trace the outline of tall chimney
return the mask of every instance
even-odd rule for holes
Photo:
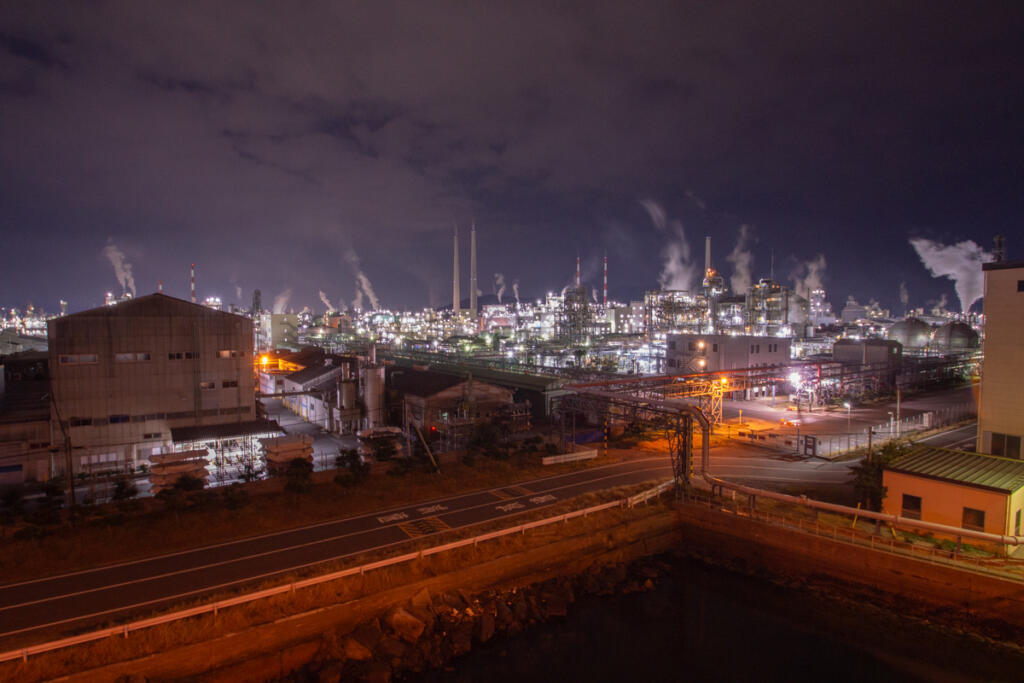
[[[457,315],[460,311],[460,284],[459,261],[459,253],[458,230],[456,224],[454,234],[453,276],[453,312]]]
[[[708,277],[711,269],[711,237],[706,235],[705,254],[705,277]]]
[[[607,256],[605,253],[603,260],[603,306],[607,308],[608,300],[608,291],[607,262]]]
[[[195,283],[195,267],[193,262],[190,267],[190,285],[191,299],[192,303],[196,303],[197,301]]]
[[[158,292],[162,292],[163,290],[162,284],[162,280],[159,280],[158,283]]]
[[[578,254],[576,265],[576,272],[575,283],[577,290],[581,285],[581,258]]]
[[[470,266],[471,270],[470,277],[470,311],[472,316],[476,316],[478,312],[478,308],[477,293],[478,289],[477,284],[477,257],[476,244],[475,221],[471,227],[471,261]]]

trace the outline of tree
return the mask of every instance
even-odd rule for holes
[[[308,493],[312,487],[312,475],[313,466],[309,461],[303,458],[295,458],[289,462],[288,466],[285,472],[286,481],[284,489],[296,495]]]
[[[202,490],[205,486],[205,480],[201,478],[190,475],[182,475],[174,483],[173,488],[186,492]]]
[[[13,525],[17,519],[24,511],[24,498],[25,490],[23,485],[12,485],[4,488],[0,494],[0,528],[4,537],[6,534],[6,527]]]
[[[883,484],[883,472],[886,466],[904,454],[907,449],[907,444],[896,441],[891,441],[865,456],[856,466],[851,468],[852,476],[852,483],[859,502],[867,509],[880,512],[882,503],[887,493],[886,488]]]
[[[379,462],[388,461],[396,455],[398,451],[396,441],[391,438],[379,438],[372,441],[373,456]]]
[[[138,488],[128,476],[122,475],[117,478],[115,482],[114,490],[112,494],[112,499],[119,502],[129,500],[138,494]]]

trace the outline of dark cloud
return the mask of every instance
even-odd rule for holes
[[[292,288],[294,305],[316,304],[319,290],[350,292],[353,276],[343,256],[354,247],[384,304],[417,305],[447,300],[451,221],[478,221],[481,273],[499,271],[521,279],[524,297],[562,284],[579,250],[589,257],[609,249],[613,295],[655,285],[661,245],[636,200],[654,196],[684,221],[693,249],[702,234],[714,234],[724,261],[741,223],[758,224],[759,249],[802,262],[825,253],[834,302],[850,293],[883,298],[919,267],[905,240],[909,233],[989,244],[992,234],[1015,227],[1024,206],[1019,179],[1022,12],[1014,5],[834,3],[334,3],[205,2],[192,6],[126,1],[90,3],[25,3],[0,10],[0,222],[28,253],[4,268],[4,305],[71,297],[75,307],[96,303],[115,282],[91,258],[110,235],[131,253],[140,292],[163,279],[172,293],[183,294],[188,262],[200,263],[200,291],[229,297],[235,280],[268,292]],[[865,263],[879,253],[893,277],[864,279]],[[921,273],[914,292],[941,287]]]

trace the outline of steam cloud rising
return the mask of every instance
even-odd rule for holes
[[[824,255],[819,253],[815,258],[800,265],[793,277],[796,293],[801,296],[809,298],[811,290],[823,288],[823,278],[826,267],[826,260]]]
[[[519,283],[518,279],[513,281],[512,287],[514,296],[517,306],[518,306],[520,302],[519,287]]]
[[[274,299],[272,309],[273,314],[280,314],[284,313],[293,291],[289,288],[278,294]]]
[[[946,277],[954,281],[954,287],[960,303],[962,313],[967,313],[973,304],[983,296],[983,281],[982,264],[992,260],[993,256],[972,240],[967,240],[949,246],[924,238],[916,238],[909,240],[924,265],[934,277]]]
[[[665,210],[654,199],[644,199],[639,202],[648,213],[652,222],[658,231],[666,235],[668,241],[662,251],[663,265],[659,278],[661,289],[690,291],[698,268],[692,262],[690,246],[686,239],[682,224],[677,220],[668,221]]]
[[[361,309],[363,301],[364,293],[369,302],[372,310],[377,310],[379,307],[379,301],[369,279],[361,269],[361,262],[357,254],[353,249],[349,249],[346,253],[345,258],[352,269],[355,277],[356,293],[356,297],[352,304],[353,308]]]
[[[752,284],[752,277],[751,273],[753,258],[753,254],[749,247],[753,239],[753,230],[745,224],[740,226],[738,238],[733,250],[727,257],[727,261],[733,265],[733,273],[729,280],[733,294],[745,294]]]
[[[132,265],[126,261],[123,252],[111,242],[103,249],[103,253],[110,262],[114,269],[115,276],[122,288],[123,292],[130,293],[134,298],[136,295],[136,287],[132,273]]]
[[[506,285],[504,275],[501,273],[495,273],[494,276],[496,292],[498,304],[501,304],[503,295],[506,289]]]
[[[320,290],[318,292],[320,300],[323,302],[326,307],[326,311],[329,312],[337,311],[337,309],[332,303],[329,299],[324,291]]]

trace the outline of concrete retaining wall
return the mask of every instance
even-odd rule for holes
[[[842,582],[861,589],[862,594],[904,599],[953,610],[955,616],[972,621],[980,620],[1016,628],[1024,627],[1024,582],[959,569],[885,551],[869,549],[740,517],[695,504],[686,504],[679,507],[684,548],[697,554],[754,569],[787,576],[811,579],[826,577],[830,583]]]

